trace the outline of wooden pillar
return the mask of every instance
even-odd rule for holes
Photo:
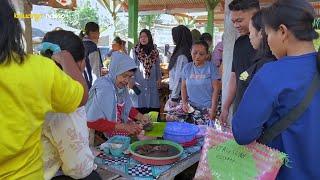
[[[25,18],[24,21],[25,27],[24,31],[24,35],[26,43],[26,51],[28,54],[32,54],[33,53],[32,38],[32,29],[31,18]],[[24,14],[31,14],[32,9],[32,5],[29,1],[25,0],[24,3]]]
[[[208,19],[206,28],[206,32],[211,34],[213,38],[212,41],[214,40],[214,10],[216,6],[217,6],[220,1],[221,0],[207,0],[205,1],[206,3],[207,10],[208,14],[207,17]]]
[[[230,77],[232,64],[233,58],[233,54],[234,44],[236,39],[238,35],[234,27],[233,26],[231,19],[230,11],[228,7],[229,3],[233,0],[225,0],[225,11],[224,26],[224,30],[223,49],[224,49],[223,54],[223,66],[222,85],[222,102],[223,104],[226,99],[229,87],[228,84]],[[232,109],[228,112],[230,112],[229,117],[230,121]]]
[[[138,37],[137,31],[138,27],[138,0],[128,0],[129,7],[128,13],[129,11],[128,26],[128,37],[129,41],[128,46],[128,52],[130,52],[131,48],[137,43]]]
[[[213,35],[214,31],[213,33],[214,26],[213,22],[214,18],[214,9],[210,8],[212,7],[207,7],[208,17],[207,15],[208,19],[206,28],[206,32],[211,34],[213,37],[214,33]]]

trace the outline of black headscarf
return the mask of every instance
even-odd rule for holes
[[[185,55],[190,63],[192,60],[191,54],[192,40],[192,36],[190,31],[187,27],[183,25],[179,25],[179,26],[173,28],[172,30],[172,34],[173,40],[175,44],[176,45],[169,63],[169,70],[171,70],[174,66],[176,63],[178,56],[183,55]]]
[[[139,42],[134,48],[137,59],[142,63],[143,63],[143,67],[145,68],[145,78],[148,79],[150,78],[151,73],[151,69],[153,65],[158,59],[159,61],[159,53],[157,49],[156,45],[153,44],[153,41],[152,36],[150,31],[146,29],[143,29],[140,33],[140,37],[142,33],[146,33],[146,34],[148,38],[148,44],[144,45],[143,45]]]
[[[140,31],[139,36],[140,37],[142,33],[145,33],[148,37],[148,44],[144,45],[143,46],[140,42],[138,43],[141,49],[144,49],[142,50],[146,53],[145,54],[149,55],[151,52],[155,47],[153,41],[152,35],[150,31],[151,30],[146,29],[144,29]]]

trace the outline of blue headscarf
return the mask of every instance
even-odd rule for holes
[[[113,121],[117,121],[117,103],[125,103],[124,111],[121,118],[125,123],[127,121],[130,111],[132,107],[132,103],[129,96],[128,89],[125,87],[122,89],[117,88],[115,82],[116,84],[116,77],[121,74],[132,69],[136,69],[137,67],[133,59],[126,55],[122,53],[118,52],[113,52],[111,57],[111,61],[108,75],[107,75],[96,80],[89,93],[89,97],[88,101],[86,105],[86,110],[88,121],[94,121],[98,119],[104,118]]]

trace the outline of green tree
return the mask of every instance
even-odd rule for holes
[[[152,15],[147,15],[139,16],[139,24],[140,28],[138,29],[144,29],[146,28],[151,30],[151,28],[153,28],[155,24],[161,24],[160,15],[161,14],[154,14]]]
[[[126,34],[127,36],[127,32],[125,32],[126,27],[127,29],[128,23],[124,22],[123,22],[119,19],[118,14],[119,11],[122,6],[122,0],[101,0],[103,3],[108,12],[110,13],[111,17],[110,21],[112,21],[111,25],[113,25],[115,30],[114,31],[113,35],[115,36],[119,36],[121,37]]]
[[[313,25],[316,29],[320,29],[320,18],[316,18],[313,23]]]
[[[315,45],[316,50],[318,50],[320,46],[320,38],[317,39],[313,41],[314,43],[314,47]],[[320,36],[320,30],[317,30],[317,31]]]
[[[56,13],[64,18],[63,19],[63,20],[65,24],[71,27],[78,29],[84,29],[86,23],[89,22],[97,22],[97,24],[99,19],[98,17],[97,8],[94,8],[91,6],[89,1],[84,2],[84,6],[79,7],[75,10],[73,11],[64,9],[60,9],[56,10]]]
[[[123,39],[126,39],[124,38],[128,37],[128,18],[117,18],[115,22],[114,23],[115,28],[114,35],[114,36],[118,36]]]
[[[195,26],[196,20],[195,22],[196,17],[192,17],[194,18],[190,17],[176,16],[175,17],[176,21],[177,20],[179,24],[182,24],[189,28],[195,28]]]

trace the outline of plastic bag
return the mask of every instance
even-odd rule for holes
[[[164,111],[170,112],[172,111],[176,111],[181,108],[178,107],[179,103],[177,102],[175,102],[171,101],[170,97],[165,104],[164,109]]]
[[[212,128],[208,128],[196,174],[194,179],[203,179],[207,180],[214,179],[253,179],[266,180],[275,179],[280,168],[286,158],[285,154],[261,144],[255,142],[245,146],[238,145],[234,139],[231,130],[229,129],[222,131]]]

